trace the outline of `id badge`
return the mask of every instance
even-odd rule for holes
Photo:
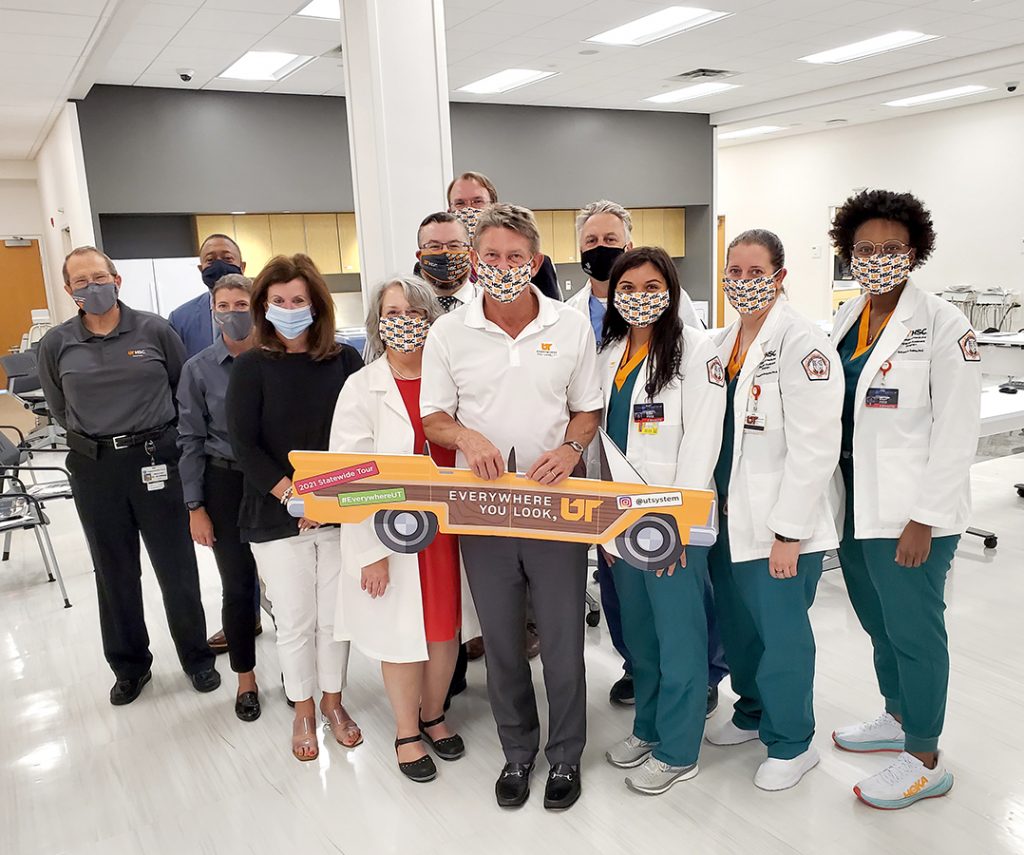
[[[755,412],[746,412],[743,427],[744,431],[763,432],[766,427],[766,418],[764,414]]]
[[[658,423],[654,421],[645,421],[647,420],[638,422],[639,433],[645,435],[650,435],[652,436],[657,435],[659,430]]]
[[[664,421],[664,404],[660,402],[649,402],[651,403],[633,404],[633,420],[640,423],[649,422],[660,422]],[[640,432],[644,432],[642,428]]]
[[[898,388],[872,387],[867,390],[865,401],[865,407],[870,408],[880,408],[893,409],[898,408],[899,392]]]
[[[168,476],[168,469],[166,464],[146,466],[141,469],[141,475],[142,481],[150,492],[164,489]]]

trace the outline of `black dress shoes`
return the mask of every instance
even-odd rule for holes
[[[198,672],[189,676],[193,686],[197,692],[207,693],[216,690],[221,684],[221,678],[219,672],[214,668],[210,668]]]
[[[708,687],[706,714],[706,718],[710,718],[717,709],[719,701],[719,690],[717,685]]]
[[[404,762],[398,761],[399,770],[409,779],[418,783],[424,783],[432,781],[437,777],[437,769],[431,757],[426,755],[414,761]],[[396,754],[400,746],[421,741],[422,735],[396,739],[395,744]]]
[[[235,705],[235,713],[237,718],[245,722],[252,722],[257,720],[261,714],[261,707],[258,695],[258,691],[248,691],[237,695]]]
[[[579,766],[559,763],[551,767],[545,788],[544,805],[545,809],[554,810],[563,810],[572,806],[578,799],[581,793],[581,782]]]
[[[525,803],[529,796],[529,779],[534,764],[506,763],[495,785],[495,792],[498,805],[502,807],[518,807]]]
[[[609,700],[611,704],[619,706],[630,706],[635,705],[635,694],[633,677],[629,674],[624,674],[621,678],[614,683],[610,690],[609,696]]]
[[[147,671],[145,674],[138,678],[133,679],[117,680],[110,691],[110,704],[117,706],[130,704],[138,697],[144,687],[151,679],[151,672]]]
[[[447,761],[453,761],[462,757],[465,753],[465,747],[463,739],[457,734],[447,737],[440,738],[435,740],[427,733],[427,729],[439,725],[445,721],[445,715],[429,722],[419,721],[419,726],[422,737],[434,751],[440,759]]]

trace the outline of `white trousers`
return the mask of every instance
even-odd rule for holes
[[[298,535],[264,543],[251,544],[260,575],[265,582],[276,622],[276,644],[288,698],[295,701],[311,698],[318,687],[321,692],[338,693],[345,687],[350,643],[334,639],[334,620],[341,563],[340,536],[336,527],[314,529]]]

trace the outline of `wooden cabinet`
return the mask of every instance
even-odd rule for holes
[[[360,272],[358,245],[355,217],[354,213],[343,213],[337,215],[342,272],[347,274]]]
[[[196,231],[196,246],[198,251],[204,239],[212,234],[224,234],[235,240],[234,216],[229,215],[197,215],[195,219]]]
[[[238,244],[247,267],[248,274],[254,278],[274,254],[273,249],[270,219],[269,215],[239,215],[234,217],[235,229],[235,239]]]
[[[341,251],[338,229],[337,215],[333,214],[304,214],[305,237],[307,252],[324,274],[338,274],[342,272]]]
[[[685,208],[665,208],[664,213],[664,241],[663,246],[671,257],[676,258],[685,257]]]
[[[307,254],[307,244],[304,223],[304,218],[302,214],[271,214],[269,218],[271,233],[271,243],[273,255],[285,255],[289,256],[299,253]]]
[[[575,211],[552,211],[553,237],[552,251],[550,255],[555,263],[578,263],[579,253],[575,230]]]

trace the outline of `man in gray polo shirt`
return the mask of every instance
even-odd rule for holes
[[[151,677],[152,656],[143,612],[139,536],[145,543],[162,592],[170,631],[182,666],[197,691],[209,692],[221,684],[206,637],[195,553],[192,546],[177,465],[174,394],[184,359],[184,346],[167,322],[155,315],[134,311],[116,298],[121,281],[111,260],[94,247],[80,247],[68,254],[63,267],[65,289],[79,307],[78,315],[46,333],[39,347],[40,382],[53,418],[67,430],[69,449],[67,460],[75,500],[95,570],[104,654],[117,679],[109,697],[113,705],[131,704]]]

